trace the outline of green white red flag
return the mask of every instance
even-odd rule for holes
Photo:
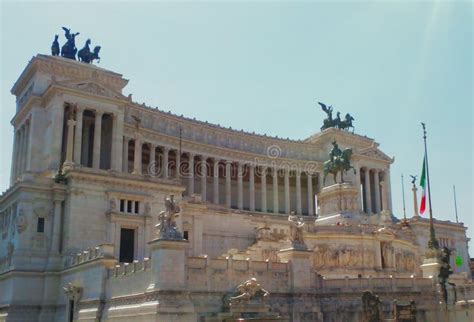
[[[426,156],[425,154],[423,161],[422,172],[420,180],[420,185],[422,188],[422,194],[420,206],[420,214],[424,214],[424,213],[426,209]]]

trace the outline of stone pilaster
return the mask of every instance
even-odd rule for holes
[[[176,179],[179,179],[181,176],[181,172],[180,174],[181,168],[181,152],[178,148],[178,150],[176,150],[176,171],[175,175]]]

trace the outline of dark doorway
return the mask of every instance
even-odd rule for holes
[[[120,250],[119,261],[122,262],[129,262],[127,263],[133,262],[134,258],[134,244],[135,230],[133,229],[129,229],[123,228],[121,229],[120,240]]]

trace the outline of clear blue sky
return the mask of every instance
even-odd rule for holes
[[[131,80],[124,93],[133,93],[134,100],[199,119],[256,132],[302,139],[318,131],[325,116],[316,104],[318,100],[332,105],[343,113],[349,112],[355,116],[356,132],[376,139],[384,152],[396,158],[391,174],[395,216],[403,217],[400,176],[404,173],[408,215],[413,214],[408,174],[420,174],[423,154],[421,120],[427,124],[434,215],[438,218],[454,220],[452,184],[457,187],[459,218],[470,227],[468,234],[474,237],[473,202],[473,44],[472,4],[468,2],[421,2],[394,1],[390,2],[310,2],[294,4],[273,2],[257,3],[134,3],[88,2],[64,5],[57,3],[1,3],[1,91],[0,128],[2,157],[0,161],[0,190],[5,190],[9,184],[12,132],[9,122],[14,114],[14,99],[9,90],[31,57],[39,53],[49,54],[54,34],[59,34],[62,44],[64,37],[61,26],[65,25],[80,33],[76,45],[81,48],[86,38],[91,38],[93,46],[102,45],[100,66],[121,73]]]

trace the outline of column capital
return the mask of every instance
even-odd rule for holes
[[[81,104],[77,103],[75,106],[75,109],[76,113],[82,113],[84,112],[86,108]]]
[[[227,166],[228,165],[232,165],[233,161],[231,160],[225,160]]]
[[[95,111],[94,109],[95,116],[102,116],[104,113],[104,111],[96,109]]]
[[[213,161],[214,164],[218,164],[221,160],[218,158],[214,158]]]

